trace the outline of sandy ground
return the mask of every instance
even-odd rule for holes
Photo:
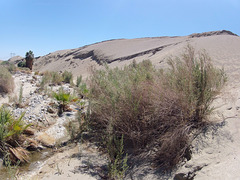
[[[97,152],[96,148],[88,146],[87,144],[72,144],[72,146],[65,148],[60,149],[57,153],[45,161],[39,168],[32,172],[22,176],[18,179],[34,179],[39,180],[37,179],[50,180],[54,179],[63,180],[67,179],[80,180],[89,180],[102,179],[93,171],[97,171],[97,168],[106,162],[106,157],[104,160],[104,156],[100,157],[99,153]]]

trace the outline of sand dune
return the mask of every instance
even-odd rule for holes
[[[220,66],[224,66],[227,72],[232,73],[237,70],[236,67],[240,62],[238,61],[240,56],[240,38],[232,33],[227,31],[215,31],[213,32],[203,33],[180,37],[157,37],[149,38],[127,39],[120,39],[105,41],[74,49],[57,51],[41,57],[37,58],[34,63],[34,71],[41,71],[50,70],[57,71],[61,71],[65,70],[72,71],[75,76],[80,74],[85,75],[89,74],[88,67],[94,65],[98,68],[103,62],[107,62],[111,66],[123,66],[129,63],[134,59],[138,62],[148,58],[158,67],[162,67],[166,65],[166,58],[172,55],[179,55],[188,43],[195,47],[197,50],[206,49],[216,65]]]

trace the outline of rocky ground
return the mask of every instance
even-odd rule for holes
[[[16,86],[14,91],[11,95],[1,98],[1,104],[6,103],[15,116],[18,117],[23,113],[25,113],[24,118],[24,122],[33,124],[31,128],[34,132],[34,136],[32,138],[36,143],[36,149],[39,155],[35,156],[27,168],[19,168],[24,170],[18,172],[18,179],[65,179],[101,179],[99,175],[106,176],[99,167],[104,167],[107,161],[104,155],[100,155],[95,146],[84,143],[77,142],[68,144],[71,138],[67,125],[71,121],[75,121],[75,116],[80,107],[75,104],[71,104],[70,107],[71,110],[63,113],[63,115],[59,117],[57,113],[57,101],[50,96],[51,91],[55,91],[62,86],[65,91],[72,92],[74,91],[70,84],[65,84],[61,86],[51,86],[44,92],[39,92],[39,85],[41,81],[41,76],[27,73],[17,72],[13,76]],[[22,93],[21,104],[19,98],[21,93],[21,87],[22,89]],[[4,168],[2,164],[0,168]]]

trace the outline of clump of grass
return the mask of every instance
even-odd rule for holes
[[[13,166],[10,158],[10,154],[6,154],[4,158],[5,160],[5,167],[7,171],[8,176],[7,179],[17,179],[17,174],[20,162],[19,160],[15,165],[14,164]]]
[[[114,137],[120,140],[123,135],[124,139],[124,152],[130,154],[133,159],[141,161],[145,159],[155,163],[160,167],[164,169],[171,169],[184,159],[189,157],[190,147],[191,142],[197,131],[209,125],[208,116],[211,112],[210,104],[218,93],[226,80],[224,71],[216,68],[211,64],[211,60],[205,52],[195,55],[193,48],[189,46],[180,58],[172,59],[169,60],[170,68],[165,71],[163,70],[159,71],[154,68],[150,61],[144,61],[138,64],[135,62],[121,69],[117,68],[111,69],[107,67],[103,70],[94,70],[89,82],[90,90],[89,96],[91,104],[91,112],[89,125],[97,141],[105,148],[109,138]],[[111,145],[116,147],[116,142]]]
[[[2,66],[0,66],[0,93],[2,94],[9,93],[13,92],[14,88],[14,81],[11,74],[7,69],[8,68],[6,68]]]

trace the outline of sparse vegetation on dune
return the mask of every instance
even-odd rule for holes
[[[121,69],[117,68],[111,69],[107,67],[103,70],[93,70],[89,83],[90,87],[90,95],[89,93],[91,113],[89,123],[92,134],[102,147],[106,148],[112,163],[119,157],[115,147],[123,137],[123,142],[124,152],[129,154],[130,158],[140,161],[147,160],[155,163],[158,167],[167,170],[174,168],[178,163],[186,158],[190,159],[190,145],[197,132],[203,128],[209,126],[208,116],[211,112],[210,104],[218,93],[226,80],[225,72],[212,66],[210,57],[204,52],[200,53],[196,55],[193,48],[189,46],[181,57],[174,59],[169,59],[170,68],[165,71],[155,69],[150,61],[144,61],[138,64],[134,61],[132,64]],[[125,156],[121,155],[122,159]],[[123,170],[120,167],[119,171]]]

